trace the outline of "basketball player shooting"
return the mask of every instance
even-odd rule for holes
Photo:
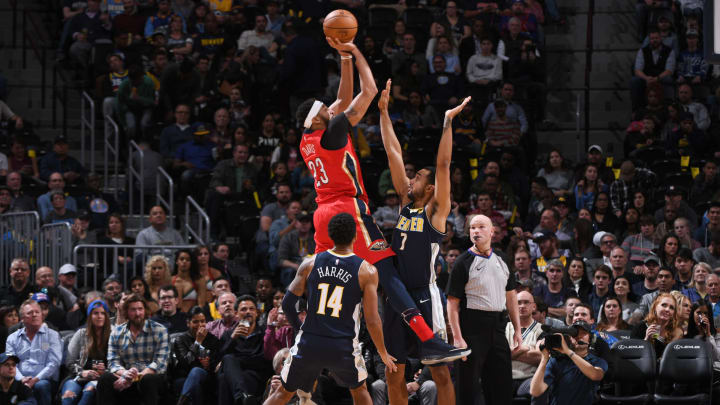
[[[418,337],[422,343],[422,362],[452,361],[463,356],[463,351],[447,344],[429,328],[404,285],[399,279],[393,263],[394,252],[388,245],[372,217],[368,205],[368,197],[364,187],[359,161],[351,141],[351,128],[360,122],[378,91],[370,67],[361,52],[352,42],[342,43],[332,37],[326,37],[330,46],[340,52],[342,65],[338,99],[328,108],[320,100],[308,99],[299,106],[296,115],[297,121],[304,124],[305,129],[300,145],[301,155],[313,176],[318,207],[314,215],[316,254],[332,248],[334,244],[327,233],[328,223],[334,215],[344,212],[352,215],[356,223],[358,236],[353,248],[355,253],[378,269],[380,282],[393,308]],[[352,61],[354,57],[360,80],[360,92],[348,105],[352,92]]]

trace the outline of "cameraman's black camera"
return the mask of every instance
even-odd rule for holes
[[[576,337],[578,333],[577,328],[573,326],[560,328],[556,328],[546,325],[542,325],[542,329],[543,331],[537,339],[545,339],[544,344],[540,345],[540,350],[547,348],[552,357],[561,354],[553,349],[560,349],[562,345],[561,339],[565,339],[567,345],[570,346],[570,337]]]

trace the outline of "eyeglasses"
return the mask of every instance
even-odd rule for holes
[[[616,242],[612,240],[608,240],[606,241],[602,241],[602,244],[607,245],[611,245],[616,243]]]

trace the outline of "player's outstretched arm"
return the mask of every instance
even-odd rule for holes
[[[361,91],[353,100],[347,110],[345,110],[345,114],[352,126],[356,126],[363,118],[370,104],[378,92],[371,70],[365,58],[357,47],[351,43],[340,43],[337,39],[326,37],[331,46],[339,51],[352,53],[356,60],[356,65],[359,75]]]
[[[393,186],[402,199],[402,206],[407,205],[409,201],[407,194],[409,186],[409,180],[406,175],[405,172],[401,146],[397,138],[389,116],[388,107],[390,95],[390,91],[392,84],[391,79],[388,79],[385,88],[382,92],[378,103],[378,107],[380,111],[380,125],[382,141],[387,154],[392,178]]]
[[[296,331],[300,329],[301,323],[299,319],[296,307],[297,300],[305,294],[307,278],[314,265],[314,258],[305,260],[299,267],[293,280],[288,288],[287,292],[284,297],[281,305],[288,321]]]
[[[339,51],[341,58],[341,77],[336,100],[328,109],[332,117],[335,116],[344,111],[348,108],[352,100],[353,96],[354,77],[352,56],[351,53],[343,51]],[[333,46],[333,42],[328,41],[331,47]],[[353,42],[354,38],[348,42]]]
[[[466,97],[460,105],[446,111],[443,126],[442,134],[438,149],[436,167],[434,196],[429,208],[430,212],[428,212],[432,224],[435,229],[444,232],[446,225],[446,221],[451,209],[450,188],[450,166],[452,158],[452,143],[453,139],[452,126],[452,121],[470,101],[472,97]]]
[[[363,309],[366,326],[373,342],[381,358],[387,369],[393,372],[398,371],[394,361],[397,360],[388,354],[384,342],[381,320],[378,311],[377,302],[378,275],[375,267],[364,261],[359,270],[359,283],[363,293]]]

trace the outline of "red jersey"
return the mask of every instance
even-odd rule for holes
[[[342,198],[356,198],[368,203],[368,198],[364,187],[359,160],[353,147],[351,137],[347,135],[348,140],[345,146],[336,150],[329,150],[322,147],[320,142],[326,130],[315,130],[317,131],[304,133],[300,145],[300,152],[307,166],[314,178],[314,186],[317,194],[316,201],[318,205]]]

